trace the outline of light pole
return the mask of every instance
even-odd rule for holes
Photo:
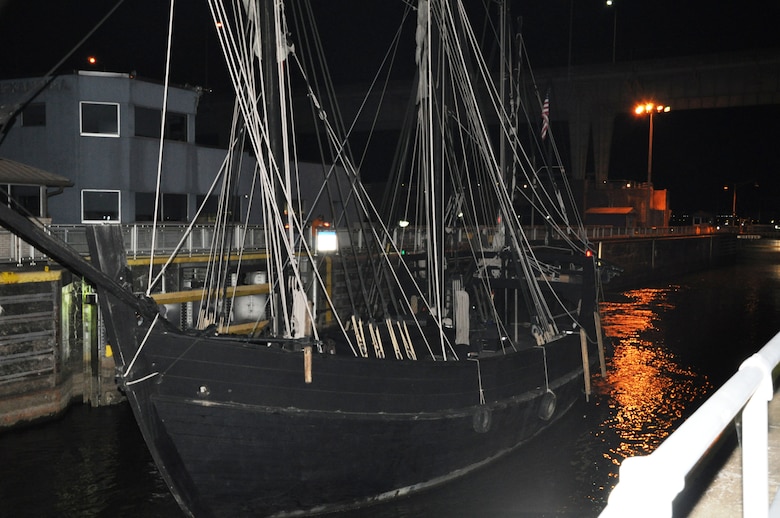
[[[612,63],[615,64],[616,52],[616,39],[617,17],[617,13],[616,0],[606,0],[606,6],[613,9],[613,30],[612,59]]]
[[[670,111],[670,107],[666,105],[656,104],[648,102],[636,106],[634,112],[639,115],[649,114],[649,134],[648,149],[647,172],[647,183],[652,184],[652,161],[653,139],[653,119],[655,113],[665,113]]]
[[[736,226],[737,224],[736,208],[737,200],[737,186],[742,185],[753,184],[753,187],[759,187],[759,184],[754,180],[743,181],[745,182],[734,183],[730,188],[729,185],[724,185],[723,190],[725,191],[732,190],[732,224]]]
[[[732,217],[732,224],[736,224],[736,184],[734,184],[732,188],[732,209],[731,213]],[[728,186],[724,186],[724,190],[728,190]]]

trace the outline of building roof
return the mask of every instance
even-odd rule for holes
[[[633,207],[594,207],[586,210],[586,214],[600,214],[623,215],[630,214],[635,212]]]
[[[0,158],[0,184],[25,185],[64,187],[72,186],[73,182],[67,178],[56,174],[8,159]]]

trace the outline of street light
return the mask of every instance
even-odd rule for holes
[[[653,118],[655,113],[664,113],[669,112],[671,108],[666,105],[656,104],[648,102],[636,105],[634,112],[639,115],[649,114],[649,138],[648,149],[647,172],[647,183],[652,184],[652,160],[653,138]]]
[[[740,185],[753,184],[753,187],[759,188],[759,184],[754,180],[743,181],[745,182],[734,183],[731,188],[727,185],[722,186],[724,191],[732,190],[732,224],[737,225],[736,207],[737,201],[737,186]]]
[[[617,13],[616,0],[606,0],[605,4],[608,8],[612,8],[613,12],[613,30],[612,59],[612,63],[615,64],[616,50],[616,39],[617,17]]]

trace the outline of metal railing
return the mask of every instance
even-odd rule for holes
[[[631,238],[704,235],[719,232],[713,227],[705,226],[636,228],[608,227],[595,226],[585,228],[589,240],[594,241]],[[0,229],[0,262],[15,262],[19,264],[44,260],[45,256],[7,231]],[[152,224],[122,224],[127,256],[131,258],[148,256],[151,250]],[[237,225],[232,234],[234,249],[241,247],[245,250],[258,251],[265,249],[265,235],[263,227],[254,225],[247,226]],[[45,225],[49,232],[81,253],[87,254],[86,225]],[[209,252],[214,232],[213,225],[194,225],[180,253],[186,255],[202,254]],[[155,240],[157,253],[169,253],[173,251],[187,228],[187,224],[163,224],[157,226]],[[423,250],[427,229],[411,227],[404,229],[397,228],[393,230],[392,238],[398,247],[408,250]],[[484,226],[474,232],[469,232],[462,228],[455,228],[448,235],[449,245],[456,246],[477,239],[485,245],[490,243],[496,227]],[[350,247],[361,249],[365,246],[367,229],[355,228],[337,228],[339,246],[343,248]],[[526,236],[532,241],[544,241],[548,230],[542,226],[525,227]]]
[[[710,225],[692,225],[688,226],[658,227],[624,227],[602,226],[592,226],[586,227],[587,236],[592,241],[596,241],[614,238],[676,236],[685,236],[708,235],[719,233],[736,233],[738,229],[731,227],[724,227],[720,228]]]
[[[685,477],[701,459],[708,454],[710,448],[740,412],[742,419],[742,463],[743,517],[764,518],[769,517],[768,418],[768,402],[773,399],[773,384],[772,371],[780,362],[780,332],[758,352],[743,362],[738,371],[650,455],[624,459],[619,470],[619,482],[610,494],[607,505],[599,518],[626,517],[656,517],[672,516],[674,498],[685,488]],[[773,516],[780,514],[780,501],[776,494],[771,511]]]

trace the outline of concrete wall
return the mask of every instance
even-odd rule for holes
[[[710,234],[701,236],[663,237],[645,237],[610,239],[597,242],[598,257],[624,270],[621,274],[610,282],[610,289],[627,286],[636,286],[649,281],[659,280],[728,263],[735,260],[738,252],[738,242],[736,234]]]

